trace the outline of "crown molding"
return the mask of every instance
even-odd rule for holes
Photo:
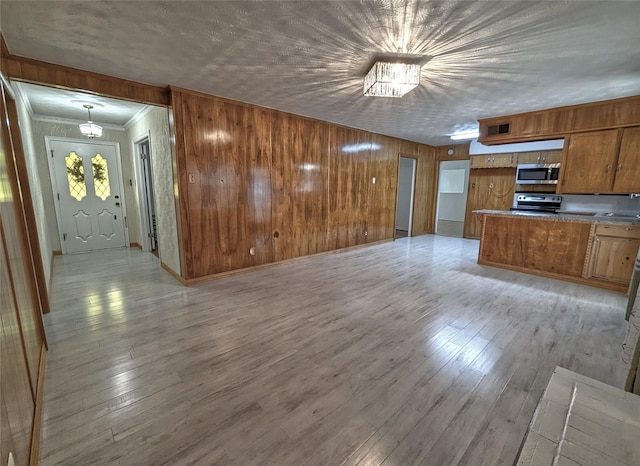
[[[12,82],[11,85],[16,95],[23,103],[31,119],[33,119],[36,117],[29,99],[26,93],[19,82]]]
[[[132,116],[124,125],[125,130],[129,130],[132,126],[142,120],[154,107],[150,105],[145,105]]]

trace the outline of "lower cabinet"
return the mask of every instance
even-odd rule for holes
[[[585,272],[584,277],[627,286],[631,275],[638,250],[640,246],[640,226],[595,224],[590,241],[590,247],[587,254]]]
[[[635,260],[640,244],[640,225],[604,223],[548,217],[515,215],[507,213],[493,214],[480,211],[477,215],[482,225],[478,263],[599,287],[626,293],[629,285]]]

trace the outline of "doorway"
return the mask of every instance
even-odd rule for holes
[[[141,228],[142,250],[151,252],[158,257],[157,241],[158,241],[156,210],[154,194],[151,152],[151,146],[149,137],[148,136],[135,143],[135,148],[137,171],[137,176],[140,181],[138,188],[139,205],[141,214]]]
[[[76,253],[104,249],[123,247],[128,244],[128,234],[119,147],[118,143],[98,142],[46,136],[45,141],[48,155],[49,166],[62,253]]]
[[[436,216],[436,234],[446,236],[463,237],[466,208],[470,163],[469,160],[460,160],[456,161],[444,161],[440,163],[438,183],[438,194]]]
[[[400,156],[399,161],[396,214],[395,238],[412,236],[412,229],[413,207],[415,184],[416,160],[408,157]]]

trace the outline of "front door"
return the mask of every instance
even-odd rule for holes
[[[68,253],[74,253],[125,246],[125,231],[122,181],[119,168],[117,147],[113,144],[56,139],[48,139],[51,159],[50,165],[53,190],[56,201],[62,251]]]

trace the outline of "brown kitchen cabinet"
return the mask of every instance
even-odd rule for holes
[[[627,128],[574,134],[570,136],[561,172],[558,192],[581,194],[606,193],[625,194],[640,191],[640,127]]]
[[[633,127],[623,129],[618,159],[616,165],[616,171],[614,180],[613,191],[617,193],[636,193],[640,192],[640,127]]]
[[[470,157],[470,168],[494,168],[515,167],[517,162],[514,162],[517,160],[513,153],[505,153],[503,154],[497,154],[475,155]]]
[[[618,136],[618,130],[608,130],[574,134],[570,136],[565,158],[563,165],[559,191],[563,193],[606,193],[611,192],[614,173],[614,166],[616,159],[616,152]]]
[[[585,274],[584,278],[593,279],[628,286],[636,257],[640,244],[640,226],[628,225],[617,225],[595,224],[593,230],[590,246],[586,260]]]
[[[613,223],[582,219],[564,218],[560,215],[532,216],[489,210],[482,210],[473,215],[480,220],[482,226],[478,259],[479,264],[492,266],[584,284],[621,292],[627,291],[640,242],[640,225],[625,222]]]
[[[480,210],[484,209],[495,210],[509,210],[513,203],[515,183],[515,168],[495,168],[491,169],[471,170],[469,177],[469,185],[464,228],[464,238],[480,239],[482,224],[479,218],[473,214],[473,210]]]
[[[541,164],[560,163],[562,159],[562,150],[550,150],[546,151],[526,152],[515,154],[517,158],[517,164]]]

